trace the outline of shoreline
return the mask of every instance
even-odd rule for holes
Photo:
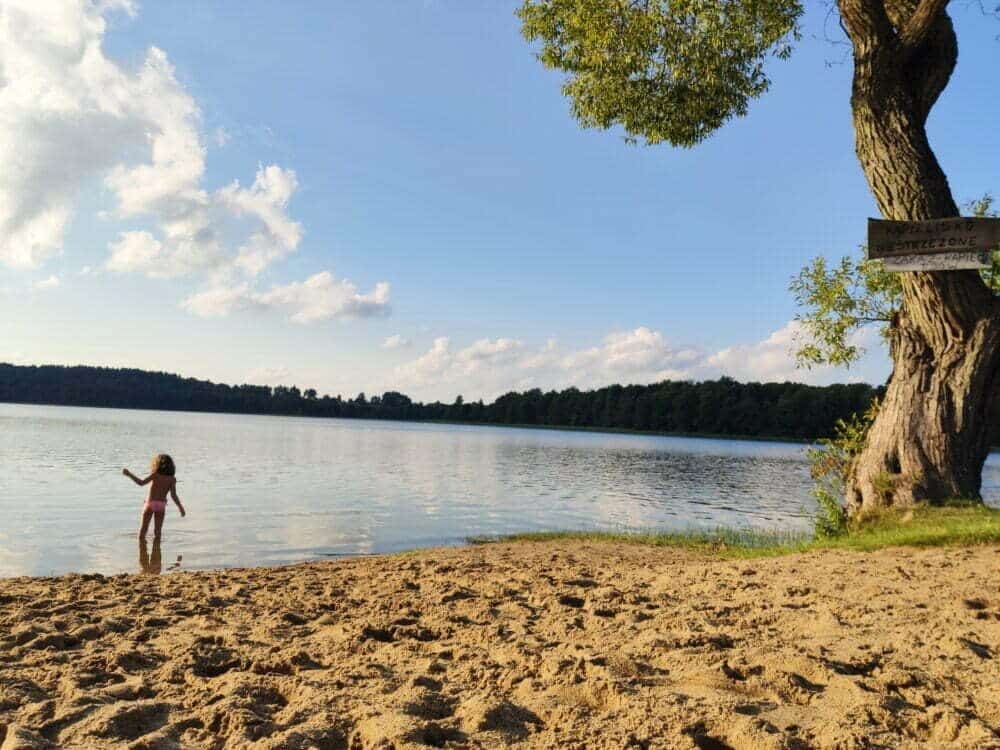
[[[378,748],[476,747],[793,748],[880,744],[890,735],[899,747],[985,747],[999,740],[1000,715],[1000,544],[861,552],[831,549],[749,560],[721,559],[694,550],[577,539],[439,548],[277,567],[112,576],[0,579],[0,658],[6,672],[0,688],[0,734],[34,747],[216,748],[227,747],[371,749]]]
[[[797,445],[812,445],[822,438],[811,439],[790,437],[730,434],[646,431],[622,428],[528,424],[508,424],[464,421],[383,419],[367,417],[334,417],[300,414],[280,414],[261,412],[246,412],[175,409],[157,409],[142,407],[126,407],[10,401],[0,401],[0,405],[7,404],[18,406],[35,406],[60,408],[102,409],[128,411],[151,412],[161,411],[165,413],[227,415],[355,422],[367,422],[397,424],[440,425],[576,432],[615,435],[632,435],[657,437],[739,441]],[[1000,445],[990,447],[990,454],[1000,454]]]
[[[834,536],[820,536],[814,530],[774,527],[733,526],[691,527],[670,530],[642,529],[602,530],[572,529],[518,532],[496,535],[475,535],[436,541],[426,545],[370,552],[328,554],[260,565],[250,564],[180,567],[180,560],[163,567],[162,554],[156,543],[139,545],[139,568],[146,573],[252,571],[342,560],[415,555],[439,549],[461,549],[492,544],[596,543],[687,551],[701,555],[707,560],[743,559],[748,560],[830,550],[871,552],[894,547],[915,549],[933,547],[963,548],[1000,543],[1000,507],[988,504],[955,502],[939,506],[922,505],[869,518],[864,525]],[[0,574],[0,580],[33,579],[55,580],[68,575],[117,577],[136,574],[136,569],[130,564],[128,570],[79,570],[11,574]]]

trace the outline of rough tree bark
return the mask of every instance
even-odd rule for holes
[[[891,326],[890,343],[894,367],[880,411],[869,432],[867,444],[852,466],[846,488],[848,514],[856,518],[886,507],[959,498],[980,499],[982,468],[988,453],[988,414],[1000,388],[1000,303],[975,271],[902,273],[903,305]],[[957,59],[957,42],[951,21],[945,11],[946,0],[839,0],[840,11],[855,51],[852,108],[858,158],[883,216],[897,220],[927,220],[959,215],[947,179],[930,146],[925,129],[928,114],[950,78]]]

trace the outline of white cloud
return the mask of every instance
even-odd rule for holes
[[[449,366],[453,356],[450,350],[450,340],[446,337],[440,337],[434,340],[431,350],[416,359],[397,368],[396,373],[397,380],[407,386],[420,386],[432,384],[443,384],[445,374]]]
[[[706,366],[738,380],[774,381],[795,380],[797,374],[800,380],[802,375],[790,353],[795,345],[795,340],[801,325],[796,321],[790,321],[785,326],[769,335],[765,340],[751,344],[743,344],[725,348],[708,357],[705,361]]]
[[[105,183],[116,195],[120,215],[130,217],[148,213],[170,218],[196,211],[207,204],[207,196],[200,184],[205,170],[205,151],[198,131],[200,112],[196,103],[175,78],[174,71],[165,52],[155,47],[148,50],[144,63],[137,72],[130,74],[103,56],[98,48],[103,64],[115,73],[122,97],[116,112],[125,125],[144,125],[145,145],[143,159],[138,163],[116,163],[105,177]],[[120,158],[127,155],[119,152],[114,155]]]
[[[596,369],[626,373],[633,372],[654,372],[666,369],[676,362],[676,354],[668,345],[662,334],[641,326],[633,331],[612,333],[606,336],[603,345],[567,355],[562,361],[563,369],[581,371],[592,371]]]
[[[121,233],[117,242],[110,244],[111,255],[105,265],[107,270],[123,273],[128,272],[142,272],[154,277],[158,275],[169,275],[170,269],[164,267],[160,268],[163,257],[163,246],[153,235],[145,231],[130,231]]]
[[[235,310],[243,310],[254,306],[256,293],[246,284],[232,286],[218,285],[192,295],[183,301],[182,306],[190,312],[201,317],[226,317]]]
[[[519,359],[523,358],[523,343],[512,339],[502,338],[493,340],[481,339],[462,349],[453,352],[449,337],[438,337],[434,342],[430,350],[416,359],[397,368],[395,377],[407,387],[420,387],[450,384],[468,384],[475,387],[489,381],[504,368],[503,375],[510,377],[509,369],[517,369]]]
[[[328,272],[321,272],[309,278],[304,282],[297,282],[282,286],[273,287],[269,292],[259,295],[260,302],[265,306],[285,308],[292,312],[291,320],[300,323],[307,323],[335,318],[379,317],[388,313],[390,286],[384,282],[378,282],[369,294],[360,294],[355,286],[347,280],[337,280]]]
[[[398,334],[396,334],[386,338],[382,344],[382,348],[388,350],[393,350],[410,347],[411,341]]]
[[[110,244],[106,268],[117,273],[139,273],[158,279],[201,274],[208,286],[189,300],[188,308],[200,313],[254,306],[289,307],[299,323],[334,317],[363,316],[387,310],[388,285],[378,285],[371,296],[360,295],[348,284],[319,273],[303,283],[260,292],[252,284],[268,267],[297,250],[303,235],[302,226],[288,215],[289,204],[299,185],[295,171],[276,165],[259,165],[251,185],[244,188],[237,179],[214,191],[205,185],[207,142],[224,145],[229,136],[222,128],[203,136],[200,107],[178,79],[165,51],[150,46],[141,64],[133,70],[107,57],[103,48],[108,16],[116,11],[134,15],[137,8],[128,0],[4,0],[0,13],[0,164],[0,265],[33,269],[60,252],[80,193],[103,183],[113,203],[113,210],[98,210],[98,217],[111,221],[129,220],[132,225]]]
[[[662,333],[645,327],[608,334],[597,346],[566,350],[553,339],[535,350],[512,338],[484,339],[456,350],[447,337],[438,338],[427,352],[395,369],[391,386],[421,398],[450,398],[456,393],[489,399],[509,390],[565,388],[571,386],[590,388],[613,384],[650,383],[665,380],[703,380],[727,375],[743,381],[790,380],[818,384],[849,380],[883,381],[886,373],[884,353],[870,334],[865,334],[872,351],[853,371],[832,368],[796,369],[792,349],[798,324],[793,321],[759,342],[725,348],[717,352],[706,352],[694,347],[673,347]]]
[[[50,275],[50,276],[42,280],[36,282],[33,287],[38,290],[49,290],[57,288],[60,286],[61,282],[58,276],[54,275]]]
[[[100,45],[106,28],[105,14],[116,10],[135,11],[128,2],[91,3],[24,0],[5,0],[0,21],[0,158],[6,167],[0,173],[0,261],[12,267],[32,268],[60,251],[77,195],[87,184],[110,174],[127,160],[137,158],[152,145],[154,151],[163,152],[162,140],[169,139],[179,128],[191,131],[190,114],[175,110],[181,92],[161,51],[152,48],[143,67],[137,73],[128,73],[104,56]]]
[[[331,273],[325,271],[311,276],[303,282],[295,282],[281,286],[275,286],[265,292],[256,291],[247,283],[236,285],[215,285],[186,299],[182,305],[191,312],[202,317],[224,317],[235,311],[250,309],[266,310],[277,309],[286,311],[293,322],[305,324],[332,319],[375,317],[388,314],[390,289],[388,284],[380,281],[368,295],[359,293],[356,286],[347,280],[336,279]]]
[[[289,218],[286,213],[289,200],[298,187],[295,172],[272,165],[258,169],[253,185],[248,189],[242,189],[237,180],[218,192],[220,202],[238,216],[248,216],[259,220],[260,226],[240,249],[234,264],[249,275],[256,276],[271,263],[286,256],[297,248],[302,236],[301,226]]]
[[[879,363],[884,361],[883,345],[875,328],[870,327],[863,329],[852,337],[850,343],[869,352],[851,369],[820,366],[809,369],[797,368],[793,353],[802,332],[801,323],[793,320],[761,341],[751,344],[743,344],[725,348],[707,357],[701,367],[707,372],[726,375],[742,381],[795,381],[816,384],[860,380],[883,381],[886,373]]]
[[[507,361],[512,361],[524,345],[519,341],[507,338],[501,338],[495,340],[483,339],[476,341],[470,346],[458,352],[457,357],[458,362],[462,363],[467,373],[479,368],[481,363],[488,362],[492,363]]]

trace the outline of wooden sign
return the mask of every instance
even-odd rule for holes
[[[869,259],[879,259],[917,255],[928,255],[944,253],[966,253],[990,251],[1000,246],[1000,219],[993,218],[964,217],[960,218],[926,221],[890,221],[874,219],[868,219],[868,243]]]
[[[1000,248],[1000,218],[960,217],[930,221],[893,221],[868,219],[868,258],[883,260],[888,271],[932,271],[991,268],[992,251]]]
[[[974,269],[989,269],[992,265],[992,255],[989,251],[980,253],[945,253],[930,255],[913,255],[888,258],[883,261],[885,270],[892,272],[917,271],[932,271]]]

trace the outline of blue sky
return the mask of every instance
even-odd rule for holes
[[[5,1],[0,20],[0,71],[16,84],[1,88],[0,148],[18,168],[0,184],[0,331],[0,360],[135,366],[230,382],[294,383],[344,395],[396,388],[423,398],[489,397],[510,388],[645,382],[664,377],[833,380],[884,378],[888,368],[879,349],[852,371],[796,371],[788,354],[795,312],[788,279],[812,256],[850,254],[862,241],[866,217],[877,213],[855,159],[849,112],[850,66],[844,48],[823,40],[825,7],[810,6],[795,56],[770,66],[774,88],[749,111],[695,150],[629,146],[616,132],[583,131],[571,117],[556,73],[542,69],[521,37],[512,2],[186,2],[88,5]],[[960,201],[998,189],[1000,99],[994,94],[998,24],[955,4],[961,51],[958,72],[931,117],[930,136]]]

